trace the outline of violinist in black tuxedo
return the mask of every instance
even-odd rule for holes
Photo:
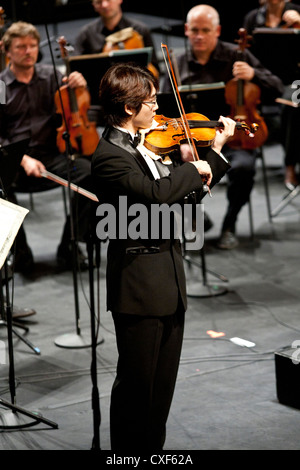
[[[111,446],[114,451],[136,451],[151,452],[161,450],[164,444],[166,423],[174,391],[182,344],[185,312],[187,306],[184,268],[179,239],[138,239],[116,238],[109,241],[107,257],[107,307],[112,313],[115,325],[118,354],[117,374],[113,385],[111,399]],[[149,210],[153,204],[171,204],[183,201],[186,195],[194,191],[199,192],[200,198],[204,196],[203,178],[211,188],[228,170],[228,165],[221,155],[222,146],[234,132],[235,124],[231,119],[221,117],[225,129],[216,132],[216,137],[205,162],[201,160],[172,163],[167,167],[141,143],[136,144],[133,139],[137,133],[155,126],[154,118],[157,108],[156,95],[158,88],[157,79],[145,68],[131,64],[117,64],[108,70],[100,83],[100,101],[106,115],[107,124],[92,160],[92,174],[95,192],[102,203],[109,204],[119,211],[120,197],[126,197],[128,207],[141,203]]]

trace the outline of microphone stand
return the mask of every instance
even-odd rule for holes
[[[189,256],[184,255],[184,258],[188,265],[194,265],[201,269],[202,275],[202,283],[195,283],[191,285],[187,285],[187,296],[192,297],[197,297],[201,298],[208,297],[213,297],[217,296],[222,295],[228,292],[228,289],[217,284],[210,284],[207,280],[207,274],[208,272],[218,278],[224,282],[228,282],[227,278],[221,274],[208,270],[207,271],[206,265],[205,254],[203,246],[200,250],[201,263],[198,263],[190,258]]]
[[[71,186],[70,165],[68,165],[68,193],[70,209],[70,219],[71,237],[73,261],[73,274],[74,294],[75,306],[76,334],[66,334],[56,338],[55,345],[59,347],[77,349],[91,347],[92,353],[91,371],[92,389],[93,428],[94,434],[92,445],[93,450],[100,450],[100,433],[99,431],[101,419],[99,400],[99,394],[97,384],[97,362],[96,353],[97,345],[105,341],[102,338],[97,341],[95,322],[94,287],[94,262],[93,258],[94,250],[94,242],[96,245],[96,261],[98,269],[100,269],[100,242],[96,243],[93,236],[91,229],[87,246],[89,265],[90,306],[91,328],[90,338],[88,339],[82,336],[80,325],[80,319],[78,295],[77,270],[77,243],[74,234],[74,221],[72,212],[71,195]],[[57,84],[62,111],[66,129],[64,136],[66,144],[66,158],[71,161],[70,153],[71,148],[70,139],[59,85],[48,31],[47,24],[45,24],[46,32],[48,38],[50,51]]]
[[[62,98],[52,49],[51,45],[51,41],[48,29],[47,23],[45,23],[45,27],[50,51],[51,58],[55,76],[62,112],[62,116],[66,130],[63,136],[66,146],[65,154],[67,162],[68,188],[70,227],[70,237],[72,252],[72,269],[74,293],[75,315],[75,333],[61,335],[60,337],[56,338],[54,342],[56,346],[64,348],[85,348],[91,346],[90,340],[83,336],[80,327],[80,314],[78,292],[77,265],[77,259],[78,245],[74,233],[74,222],[71,192],[71,166],[74,161],[74,158],[71,153],[70,135]]]
[[[100,432],[101,414],[99,401],[100,401],[97,383],[97,358],[96,354],[97,348],[97,340],[98,332],[96,329],[95,321],[96,317],[95,311],[94,292],[94,244],[93,237],[90,235],[87,246],[89,265],[90,303],[91,327],[92,360],[91,365],[92,396],[93,422],[94,437],[92,443],[92,450],[100,450]],[[100,269],[100,241],[95,242],[96,248],[96,265],[98,272]],[[100,324],[100,320],[98,317],[98,327]]]
[[[222,295],[228,292],[227,288],[220,286],[216,284],[211,285],[207,280],[207,274],[208,272],[222,281],[226,283],[229,280],[221,274],[216,273],[212,271],[207,270],[206,263],[204,246],[199,250],[200,254],[201,262],[199,263],[186,254],[185,237],[183,240],[183,259],[187,262],[188,266],[194,265],[200,269],[202,273],[202,284],[198,282],[193,284],[187,283],[187,296],[192,297],[197,297],[201,298],[208,297],[212,297]]]

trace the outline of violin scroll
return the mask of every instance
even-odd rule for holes
[[[243,130],[246,135],[251,138],[253,138],[255,133],[258,131],[259,127],[260,126],[256,123],[248,124],[244,121],[237,121],[236,124],[236,129],[241,130]]]
[[[247,30],[244,28],[240,28],[238,32],[239,37],[240,38],[235,40],[236,43],[239,44],[239,51],[244,52],[244,50],[251,46],[249,42],[252,38],[253,37],[247,34]]]

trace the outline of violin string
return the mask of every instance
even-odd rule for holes
[[[197,160],[194,149],[192,145],[188,130],[187,129],[182,110],[179,101],[176,91],[173,76],[172,78],[171,72],[169,66],[167,62],[166,55],[164,49],[164,47],[168,53],[167,46],[162,44],[161,45],[162,52],[166,67],[170,80],[173,91],[182,121],[184,128],[185,134],[187,138],[188,143],[193,156],[194,160]]]
[[[185,133],[194,161],[199,160],[198,154],[196,148],[195,143],[191,135],[189,125],[184,111],[183,104],[182,104],[173,69],[167,46],[161,43],[161,47],[166,66],[169,76],[173,90],[174,95],[175,93],[177,103],[184,128]],[[167,65],[166,57],[164,51],[164,47],[169,59],[170,68],[172,72],[172,78],[171,76],[168,64]],[[211,193],[209,188],[204,180],[203,189],[208,192],[211,198]],[[178,104],[180,100],[180,105]]]
[[[174,118],[173,120],[172,118],[170,122],[173,127],[177,130],[178,128],[178,124],[179,126],[178,120]]]

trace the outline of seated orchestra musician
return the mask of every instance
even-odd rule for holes
[[[153,47],[152,62],[153,69],[150,70],[157,74],[159,71],[158,63],[152,38],[149,30],[147,26],[141,22],[127,17],[123,14],[121,6],[123,0],[91,0],[95,11],[99,14],[98,18],[87,24],[81,29],[75,41],[75,54],[81,55],[99,53],[111,47],[106,39],[115,34],[117,38],[121,30],[126,32],[130,28],[134,31],[129,32],[128,43],[128,48],[126,45],[126,39],[120,44],[120,48],[130,49],[144,47]],[[130,42],[132,33],[136,38],[136,42],[134,39]]]
[[[3,43],[9,63],[0,75],[0,79],[5,83],[6,95],[6,104],[0,107],[0,144],[5,145],[25,139],[29,139],[28,149],[22,160],[13,191],[9,196],[12,202],[17,202],[15,194],[19,189],[23,192],[29,191],[48,189],[53,186],[53,182],[41,176],[41,172],[46,170],[68,180],[69,168],[71,182],[87,190],[91,190],[91,182],[90,157],[79,155],[71,165],[68,157],[59,153],[57,146],[57,116],[55,104],[55,94],[57,90],[57,85],[53,66],[37,63],[39,49],[40,35],[36,27],[31,24],[21,21],[12,24],[3,35]],[[73,213],[77,215],[74,224],[74,237],[79,241],[85,242],[89,231],[90,223],[90,211],[92,203],[89,199],[76,193],[73,199]],[[16,253],[14,261],[15,270],[23,273],[30,272],[34,265],[33,254],[27,242],[26,235],[22,226],[16,238]],[[62,268],[69,269],[73,266],[70,220],[68,215],[57,252],[57,261]],[[86,81],[80,73],[74,72],[68,76],[68,84],[72,89],[86,87]],[[79,248],[77,260],[81,268],[87,267],[86,260]],[[58,80],[61,85],[66,79],[57,71]]]
[[[261,91],[261,100],[274,99],[283,94],[283,85],[280,79],[265,68],[249,51],[245,48],[245,60],[238,60],[237,52],[237,46],[220,40],[221,28],[219,15],[215,8],[208,5],[197,5],[188,12],[185,27],[185,33],[189,41],[189,49],[187,54],[185,53],[176,58],[181,84],[197,84],[223,82],[227,85],[233,78],[251,82],[257,85]],[[232,165],[227,173],[228,179],[227,195],[228,203],[227,211],[223,220],[220,239],[217,246],[222,249],[232,249],[238,245],[238,240],[236,236],[236,225],[239,212],[248,201],[254,183],[255,169],[255,164],[257,153],[257,149],[237,148],[231,148],[228,141],[222,152]],[[170,90],[170,83],[167,76],[161,90],[166,92]]]
[[[300,29],[300,5],[295,4],[284,0],[260,0],[261,6],[250,11],[245,17],[244,22],[244,26],[251,35],[254,29],[263,27],[268,28],[291,28]],[[300,151],[298,135],[300,123],[300,109],[285,105],[279,111],[281,114],[281,139],[285,154],[284,160],[285,166],[285,185],[289,190],[293,190],[299,183],[296,167],[300,160]],[[285,85],[290,86],[293,81],[299,78],[299,71],[297,76],[291,76],[289,82]]]

